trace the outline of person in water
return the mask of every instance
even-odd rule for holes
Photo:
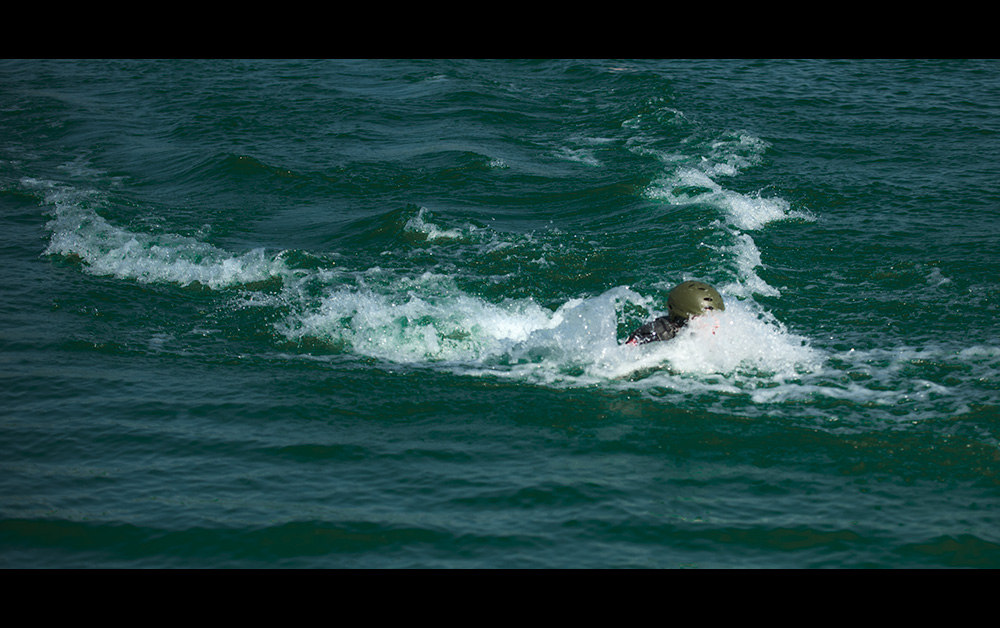
[[[635,330],[626,341],[626,345],[639,345],[651,342],[671,339],[693,318],[701,315],[708,311],[724,311],[725,307],[721,296],[711,285],[695,281],[687,281],[673,288],[668,296],[668,315],[659,317]]]

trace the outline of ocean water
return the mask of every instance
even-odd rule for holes
[[[1000,566],[1000,323],[1000,62],[973,60],[8,60],[0,62],[0,256],[0,566],[11,568],[113,567],[534,568],[987,568]],[[726,311],[692,324],[671,342],[623,347],[628,332],[663,312],[669,288],[689,278],[712,283],[725,297]]]

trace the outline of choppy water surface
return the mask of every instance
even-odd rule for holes
[[[5,226],[0,306],[0,466],[0,565],[16,567],[998,567],[998,242],[1000,238],[1000,65],[993,61],[67,61],[0,61],[0,204]],[[622,346],[630,330],[664,311],[667,292],[687,278],[713,283],[726,299],[726,311],[691,324],[673,342]]]

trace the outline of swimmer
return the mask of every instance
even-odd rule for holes
[[[721,295],[710,285],[695,281],[687,281],[673,288],[668,296],[668,314],[640,327],[630,335],[624,344],[631,345],[639,345],[651,342],[671,339],[693,318],[701,315],[707,311],[724,311],[725,307]]]

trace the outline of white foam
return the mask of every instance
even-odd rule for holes
[[[237,307],[263,307],[287,312],[275,328],[289,340],[317,339],[349,354],[417,368],[443,369],[455,373],[558,387],[594,386],[655,396],[748,397],[764,412],[773,403],[834,419],[835,411],[816,409],[817,400],[854,403],[913,420],[965,412],[974,403],[996,403],[992,392],[970,397],[962,381],[977,382],[993,377],[999,367],[1000,348],[993,346],[896,347],[828,353],[786,328],[752,299],[756,294],[779,295],[755,274],[761,265],[760,252],[750,235],[720,223],[719,228],[732,235],[732,243],[719,248],[739,276],[734,282],[718,286],[726,301],[726,310],[694,320],[671,341],[634,347],[621,345],[618,335],[625,321],[630,328],[663,313],[663,305],[622,285],[597,295],[569,299],[555,310],[528,299],[509,299],[497,302],[463,291],[452,277],[437,273],[400,275],[393,269],[370,268],[356,273],[341,269],[288,270],[279,256],[269,257],[260,250],[235,255],[192,237],[169,234],[149,234],[116,226],[96,212],[103,199],[100,193],[26,179],[23,184],[43,191],[52,208],[48,253],[79,257],[88,272],[144,282],[200,283],[216,289],[281,276],[281,292],[248,290],[232,297]],[[439,227],[422,211],[407,224],[427,235],[465,231]],[[154,335],[149,348],[159,351],[172,348],[174,337]],[[957,385],[941,385],[934,377],[945,368]],[[494,233],[487,241],[491,247],[502,247],[510,239]],[[937,268],[928,267],[929,281],[941,281]],[[643,320],[634,320],[636,310],[647,312]]]
[[[982,357],[991,358],[1000,358],[1000,347],[992,346],[984,346],[979,345],[959,350],[958,355],[964,360],[970,360]]]
[[[648,308],[652,300],[622,286],[592,297],[570,299],[554,312],[527,298],[493,303],[462,292],[446,277],[425,275],[375,289],[361,285],[332,289],[317,306],[301,307],[275,327],[290,340],[317,338],[352,353],[410,366],[443,368],[467,375],[500,377],[541,384],[573,387],[605,385],[644,389],[654,386],[684,389],[692,386],[691,376],[717,375],[709,385],[736,391],[747,378],[771,384],[818,369],[825,358],[802,338],[790,333],[772,317],[732,297],[725,312],[696,319],[671,342],[626,347],[617,336],[626,304]]]
[[[729,298],[725,312],[709,313],[691,321],[671,342],[637,346],[636,351],[651,351],[667,362],[672,373],[733,375],[740,373],[766,379],[795,377],[803,373],[814,372],[825,362],[822,353],[812,348],[806,338],[791,333],[768,313],[759,311],[749,303]]]
[[[648,197],[669,202],[673,204],[702,203],[713,205],[722,211],[728,223],[733,227],[742,230],[756,231],[773,222],[793,218],[812,220],[811,216],[803,212],[793,211],[787,201],[778,197],[764,198],[759,193],[745,194],[726,189],[712,178],[703,168],[680,167],[675,171],[665,175],[652,184],[645,193]],[[710,170],[717,170],[717,166],[712,166]]]
[[[952,279],[945,277],[940,269],[936,267],[930,267],[927,279],[927,283],[934,287],[940,287],[940,286],[952,283]]]
[[[729,246],[718,247],[717,250],[725,256],[732,259],[739,280],[727,284],[722,288],[728,293],[741,297],[751,297],[755,294],[775,297],[780,296],[780,291],[766,283],[757,273],[757,269],[763,266],[760,251],[755,242],[748,234],[737,233],[734,237],[734,243]]]
[[[770,147],[769,143],[745,131],[741,131],[713,142],[707,160],[711,164],[706,170],[709,175],[733,176],[743,169],[760,164],[766,151]]]
[[[465,234],[461,229],[444,229],[433,223],[427,219],[428,210],[425,208],[420,208],[416,216],[412,217],[404,224],[404,230],[424,234],[428,241],[456,239],[463,237]]]
[[[756,231],[773,222],[790,218],[813,219],[808,213],[792,210],[788,202],[778,197],[764,197],[760,192],[742,193],[724,188],[717,180],[723,177],[734,177],[746,169],[760,164],[770,144],[745,130],[719,137],[704,146],[704,154],[699,157],[690,155],[690,148],[697,148],[697,141],[685,141],[688,150],[681,154],[647,148],[642,138],[632,138],[633,151],[655,155],[667,166],[664,175],[652,183],[645,192],[648,197],[676,204],[691,203],[704,203],[713,205],[722,210],[729,224],[736,229]],[[634,120],[626,127],[639,129]]]
[[[194,238],[172,234],[154,234],[132,231],[113,225],[90,206],[101,201],[97,192],[76,189],[43,181],[24,179],[22,185],[46,191],[46,201],[52,205],[51,219],[45,227],[52,233],[45,254],[80,258],[87,273],[98,275],[108,275],[145,283],[176,283],[182,285],[198,283],[213,289],[266,280],[286,273],[287,269],[280,259],[266,256],[262,248],[235,255]]]
[[[477,363],[499,354],[513,344],[524,340],[534,331],[553,324],[557,320],[553,313],[530,300],[508,301],[496,304],[462,293],[448,277],[426,273],[419,277],[398,281],[380,291],[362,285],[337,288],[321,299],[318,307],[302,308],[277,325],[279,331],[293,341],[309,337],[347,346],[355,353],[399,363],[426,364],[441,362]]]
[[[781,294],[777,288],[768,284],[757,272],[763,265],[761,253],[750,233],[762,230],[772,223],[789,219],[814,220],[807,212],[793,210],[789,202],[779,197],[765,197],[761,192],[745,193],[728,189],[718,182],[719,178],[736,176],[744,169],[759,164],[770,145],[746,131],[722,136],[704,146],[704,153],[701,157],[664,153],[660,157],[665,167],[664,174],[645,189],[646,196],[675,205],[704,204],[719,210],[719,217],[709,225],[729,238],[729,244],[705,243],[701,245],[717,250],[720,260],[727,262],[737,279],[721,287],[736,297],[752,299],[754,295],[777,297]]]
[[[562,158],[571,161],[595,167],[600,166],[601,162],[597,159],[592,150],[582,148],[576,149],[564,147],[558,150],[556,154]]]

